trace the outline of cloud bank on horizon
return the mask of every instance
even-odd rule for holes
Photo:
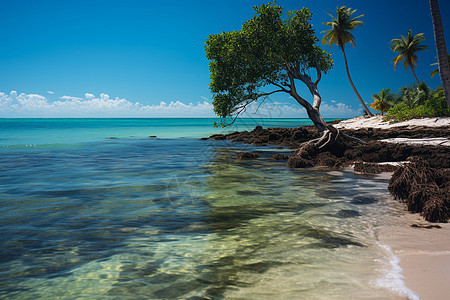
[[[70,96],[60,96],[55,101],[38,94],[28,94],[12,91],[8,94],[0,92],[0,118],[113,118],[117,117],[130,118],[175,117],[216,117],[213,111],[213,105],[202,96],[203,101],[195,103],[191,102],[187,104],[181,101],[173,101],[169,103],[162,101],[157,105],[145,105],[138,102],[133,102],[123,98],[112,98],[107,94],[103,93],[98,97],[90,93],[86,93],[83,98]],[[291,105],[268,100],[259,107],[257,103],[250,105],[243,117],[257,115],[264,118],[307,118],[306,111],[300,106],[295,104]],[[322,103],[321,112],[325,118],[350,118],[361,114],[361,109],[352,107],[342,103],[337,103],[332,104]]]

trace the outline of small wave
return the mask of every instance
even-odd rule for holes
[[[378,246],[383,249],[387,262],[385,261],[383,266],[381,270],[384,276],[375,280],[375,285],[379,287],[385,288],[392,291],[400,296],[405,297],[410,300],[420,300],[420,298],[410,289],[406,286],[404,279],[403,270],[399,265],[400,259],[396,256],[395,256],[392,250],[389,246],[377,242]]]

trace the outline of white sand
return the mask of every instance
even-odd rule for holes
[[[394,138],[379,140],[383,142],[396,143],[402,143],[420,145],[426,145],[445,146],[450,147],[450,139],[448,138],[443,137],[441,138],[424,138],[420,139],[404,138]]]
[[[386,129],[398,127],[406,127],[412,129],[419,126],[434,127],[450,126],[450,117],[434,118],[413,119],[403,122],[391,124],[382,120],[382,116],[378,115],[373,117],[358,117],[351,119],[342,121],[334,126],[334,127],[342,129],[358,129],[365,128]],[[395,138],[380,140],[384,142],[399,143],[404,143],[422,145],[426,144],[429,145],[437,145],[450,147],[450,139],[447,137],[450,136],[450,131],[446,136],[437,138],[423,138],[419,139],[407,138]]]
[[[351,119],[342,121],[334,126],[335,128],[349,129],[374,128],[379,129],[386,129],[398,127],[404,127],[413,128],[418,126],[437,127],[446,126],[450,126],[450,117],[432,118],[414,119],[402,122],[391,124],[382,120],[382,116],[378,115],[371,117],[358,117]]]

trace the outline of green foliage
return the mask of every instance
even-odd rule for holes
[[[347,7],[343,6],[341,7],[337,7],[336,14],[336,18],[328,12],[327,13],[331,16],[332,20],[331,22],[324,22],[323,24],[327,26],[331,27],[331,29],[324,31],[325,34],[322,40],[322,44],[327,44],[331,46],[332,44],[338,45],[340,49],[343,49],[344,45],[350,42],[355,48],[355,38],[350,31],[354,30],[355,28],[364,24],[364,23],[359,19],[365,15],[361,15],[353,18],[353,14],[357,11]]]
[[[421,85],[415,85],[408,87],[402,87],[399,92],[394,106],[390,108],[387,114],[384,118],[384,120],[388,120],[392,122],[399,122],[408,120],[414,118],[437,117],[441,117],[450,116],[450,109],[447,104],[444,95],[443,89],[439,87],[435,90],[430,90],[428,86],[424,83],[419,84]]]
[[[380,93],[379,94],[375,94],[371,97],[374,99],[374,103],[370,104],[370,107],[381,112],[382,115],[390,109],[395,97],[394,95],[390,93],[391,89],[389,88],[387,89],[382,89]]]
[[[316,45],[317,39],[310,23],[312,15],[307,8],[291,11],[283,18],[283,8],[272,3],[254,7],[257,15],[244,23],[239,31],[225,32],[209,36],[205,43],[206,56],[209,60],[210,76],[211,80],[210,87],[213,97],[214,112],[223,119],[238,114],[250,103],[275,92],[288,92],[283,88],[289,86],[293,79],[288,76],[294,72],[304,72],[309,69],[318,67],[325,73],[332,68],[333,62],[330,54],[326,52]]]
[[[426,83],[423,82],[418,85],[414,84],[408,87],[402,87],[396,95],[397,99],[393,102],[395,103],[405,102],[410,108],[413,108],[424,104],[426,100],[430,98],[432,92]]]
[[[417,64],[418,59],[417,52],[423,51],[428,49],[428,46],[420,44],[425,40],[424,34],[420,33],[412,36],[411,30],[409,30],[406,37],[401,35],[399,39],[395,39],[391,40],[390,49],[395,52],[401,53],[392,60],[394,63],[394,70],[400,62],[404,61],[405,70],[409,68],[414,69]]]

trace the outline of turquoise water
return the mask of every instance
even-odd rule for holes
[[[403,213],[403,207],[388,197],[386,180],[327,169],[293,170],[269,158],[279,149],[238,144],[227,141],[202,141],[197,138],[222,131],[212,128],[213,119],[0,119],[0,298],[12,299],[402,299],[411,295],[392,264],[392,254],[386,246],[379,243],[377,234],[387,226],[393,231],[397,225],[395,218]],[[251,130],[255,125],[292,127],[307,124],[306,120],[281,119],[275,120],[248,120],[239,121],[238,130]],[[261,159],[237,162],[234,157],[238,151],[260,151]]]
[[[232,126],[225,128],[214,128],[213,123],[220,119],[209,119],[205,118],[191,119],[167,118],[141,119],[26,119],[0,119],[0,146],[19,146],[24,145],[33,147],[39,145],[71,145],[84,142],[90,142],[106,138],[141,138],[155,135],[159,138],[177,138],[184,137],[197,138],[206,137],[213,134],[234,131],[252,130],[256,124],[266,127],[295,127],[313,124],[309,119],[240,119]]]

